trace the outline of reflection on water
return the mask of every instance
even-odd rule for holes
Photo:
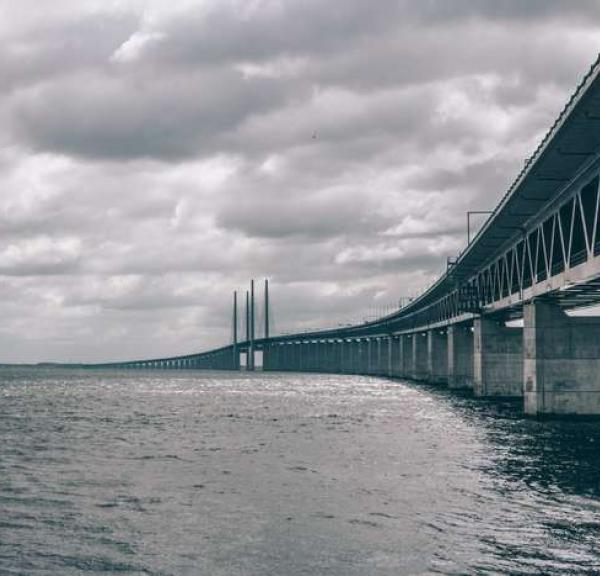
[[[484,402],[433,387],[355,376],[165,372],[92,372],[8,369],[0,371],[0,574],[50,574],[257,575],[365,575],[498,573],[507,574],[597,574],[600,568],[600,424],[592,422],[541,422],[523,419],[518,404]]]

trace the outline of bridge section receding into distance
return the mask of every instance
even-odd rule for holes
[[[428,290],[399,311],[367,323],[340,328],[269,337],[267,289],[265,338],[254,339],[254,287],[246,313],[246,336],[239,342],[237,336],[237,302],[234,307],[234,343],[218,349],[179,357],[93,365],[97,367],[140,368],[253,369],[256,355],[262,355],[262,370],[324,372],[378,375],[444,383],[453,388],[472,388],[475,395],[485,397],[523,397],[525,412],[532,415],[600,414],[600,318],[570,315],[565,312],[600,303],[600,227],[599,223],[600,129],[600,60],[596,61],[492,215],[443,276]],[[514,327],[515,319],[522,319],[522,327]]]

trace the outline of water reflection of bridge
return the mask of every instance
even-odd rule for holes
[[[262,362],[262,369],[382,375],[446,383],[451,387],[471,387],[477,396],[522,396],[527,414],[600,414],[600,318],[568,316],[568,311],[600,302],[600,249],[599,203],[600,143],[600,63],[595,62],[550,130],[482,228],[443,276],[421,296],[397,312],[368,323],[341,328],[270,337],[267,303],[265,338],[254,339],[254,297],[247,307],[247,336],[221,348],[191,355],[102,365],[113,367],[151,369],[238,369],[246,363],[249,370]],[[523,319],[523,327],[507,326],[507,321]]]

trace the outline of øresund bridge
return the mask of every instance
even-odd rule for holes
[[[252,369],[260,356],[263,370],[324,372],[375,375],[444,383],[451,388],[471,388],[477,397],[522,397],[527,415],[600,415],[600,317],[573,316],[566,312],[600,303],[600,238],[599,213],[600,135],[600,62],[596,61],[504,197],[474,238],[440,279],[418,298],[396,312],[373,321],[342,328],[273,336],[269,334],[268,284],[265,291],[265,337],[254,338],[254,283],[246,303],[246,335],[237,335],[237,299],[234,295],[234,342],[218,349],[183,356],[94,365],[98,367],[142,369]]]

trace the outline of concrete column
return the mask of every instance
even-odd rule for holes
[[[600,415],[600,317],[569,317],[556,304],[534,301],[524,307],[524,407],[526,414],[543,416],[558,415]]]
[[[473,389],[474,344],[473,335],[473,330],[470,324],[457,324],[452,326],[448,327],[447,333],[448,367],[448,387],[453,389],[462,388],[468,388]]]
[[[394,376],[399,377],[404,377],[404,345],[405,335],[400,335],[396,337],[396,345],[395,347],[397,351],[396,356],[394,372]]]
[[[378,355],[379,345],[379,339],[378,338],[374,339],[370,339],[370,374],[374,375],[378,375],[378,361],[379,353]]]
[[[427,333],[412,333],[412,340],[413,347],[412,352],[412,378],[416,380],[426,380],[428,376],[428,356]]]
[[[303,371],[305,368],[304,363],[305,365],[305,344],[301,341],[296,342],[297,352],[297,371]]]
[[[498,322],[485,317],[481,317],[474,320],[474,392],[476,396],[520,397],[523,393],[523,330],[519,328],[509,328]]]
[[[323,372],[324,343],[322,341],[315,341],[313,344],[313,355],[314,359],[313,364],[313,371],[318,372]]]
[[[301,355],[302,371],[305,372],[310,371],[311,367],[311,342],[301,342]]]
[[[413,340],[414,334],[403,334],[402,337],[402,346],[401,350],[402,362],[402,377],[407,378],[413,378]]]
[[[315,371],[322,372],[327,371],[325,370],[326,348],[326,343],[322,341],[317,341],[315,345],[315,349],[316,353],[315,355],[316,359],[315,367]]]
[[[390,335],[387,340],[387,373],[388,377],[393,377],[394,373],[395,363],[396,358],[395,357],[395,351],[397,348],[397,342],[395,338]]]
[[[323,341],[321,344],[322,353],[321,356],[321,372],[331,372],[332,361],[331,354],[332,354],[331,347],[331,343],[328,341]]]
[[[355,340],[350,340],[348,344],[349,349],[349,353],[350,363],[349,361],[350,369],[350,373],[355,374],[360,373],[360,345],[359,341]]]
[[[356,340],[351,340],[350,345],[351,353],[350,351],[351,362],[350,362],[352,374],[359,374],[361,367],[361,346],[360,341]]]
[[[326,346],[327,348],[327,369],[326,371],[331,373],[336,372],[339,363],[337,359],[337,343],[334,341],[329,341]]]
[[[429,330],[427,334],[427,361],[428,381],[434,383],[447,383],[447,336],[445,330]]]
[[[341,343],[336,339],[334,339],[331,345],[332,349],[332,373],[338,373],[342,372]]]
[[[291,367],[291,371],[300,371],[300,356],[301,352],[300,351],[299,344],[292,342],[290,345]]]
[[[329,342],[325,341],[320,341],[318,345],[319,349],[319,372],[329,372],[330,370],[331,359],[330,358],[330,346]]]
[[[356,340],[355,363],[355,367],[354,374],[364,374],[366,370],[365,349],[365,344],[361,339]]]

